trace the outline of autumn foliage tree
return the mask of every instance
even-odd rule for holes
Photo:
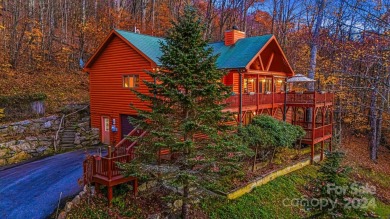
[[[19,81],[28,81],[28,79],[15,79],[15,75],[36,73],[37,81],[45,81],[45,72],[54,72],[60,74],[80,71],[80,63],[85,62],[95,51],[98,46],[112,29],[125,29],[155,36],[163,36],[172,25],[169,20],[176,20],[190,1],[197,10],[197,15],[202,18],[205,26],[202,38],[214,41],[223,40],[224,31],[236,24],[248,37],[266,34],[274,34],[280,43],[292,67],[296,73],[315,75],[317,82],[315,89],[327,90],[336,93],[335,117],[337,122],[336,138],[340,143],[344,126],[357,135],[370,135],[371,158],[375,160],[377,149],[384,138],[390,139],[389,119],[389,76],[388,63],[389,55],[390,13],[388,1],[336,0],[329,1],[315,0],[290,1],[274,0],[198,0],[194,1],[182,0],[82,0],[77,1],[63,0],[31,0],[27,1],[13,0],[2,0],[0,4],[0,77],[6,80],[10,78]],[[14,80],[3,81],[0,87],[0,93],[15,94],[14,88],[9,86]],[[19,92],[30,86],[21,83],[15,87]],[[77,77],[71,83],[77,83]]]

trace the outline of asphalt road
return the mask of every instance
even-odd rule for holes
[[[83,188],[78,184],[78,180],[82,175],[82,163],[86,155],[85,149],[76,151],[69,152],[53,156],[0,171],[0,219],[32,219],[47,218],[56,209],[61,191],[62,193],[62,198],[73,196],[77,194]],[[96,150],[89,150],[91,152]]]

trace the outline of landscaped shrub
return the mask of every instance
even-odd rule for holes
[[[270,116],[265,115],[261,115],[253,118],[252,122],[250,124],[239,129],[239,134],[244,142],[246,142],[249,146],[254,147],[255,155],[253,165],[253,171],[259,155],[261,159],[265,159],[269,157],[273,158],[277,147],[291,147],[297,139],[301,138],[305,135],[305,131],[299,126],[295,126],[285,122],[276,119]]]

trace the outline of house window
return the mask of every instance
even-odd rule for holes
[[[272,92],[272,80],[270,79],[266,79],[264,83],[265,83],[264,90],[264,92]]]
[[[137,88],[139,85],[139,75],[124,75],[123,78],[123,87],[126,88]]]
[[[256,81],[252,78],[253,79],[249,78],[245,78],[244,81],[244,93],[254,92],[255,90],[255,86],[254,81]]]

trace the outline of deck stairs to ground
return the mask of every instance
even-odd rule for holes
[[[133,187],[135,195],[137,191],[138,182],[136,177],[127,177],[122,174],[122,169],[116,163],[128,163],[132,161],[135,157],[135,148],[137,144],[138,139],[143,137],[147,133],[136,127],[123,139],[105,156],[99,155],[89,156],[84,160],[83,167],[83,176],[84,184],[94,184],[97,192],[99,192],[100,185],[105,185],[108,189],[108,199],[110,204],[112,197],[112,188],[117,185],[131,181],[133,182]]]

